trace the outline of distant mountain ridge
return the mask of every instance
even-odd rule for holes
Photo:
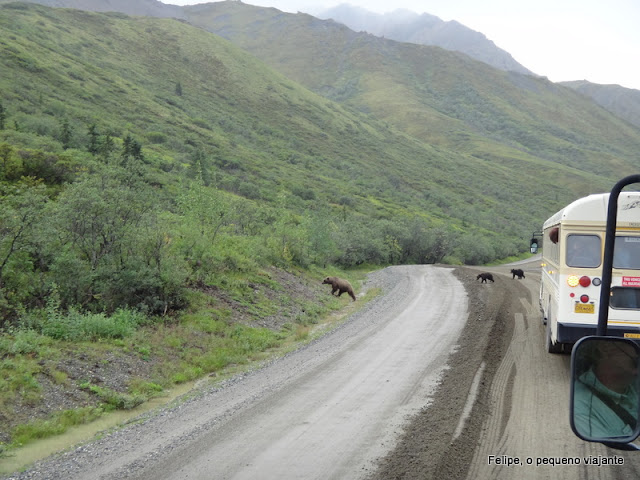
[[[400,9],[384,14],[378,14],[359,7],[355,7],[348,4],[342,4],[318,14],[317,18],[332,19],[347,26],[355,31],[363,31],[397,41],[436,46],[449,50],[458,51],[501,70],[518,72],[523,74],[536,75],[531,71],[517,62],[509,53],[498,47],[482,33],[473,30],[454,20],[445,22],[436,16],[425,13],[419,15],[408,10]]]
[[[181,7],[154,0],[31,0],[27,3],[100,12],[119,12],[127,15],[177,18],[224,37],[311,90],[333,100],[347,103],[365,112],[377,112],[381,119],[393,122],[413,135],[439,143],[458,127],[456,123],[463,119],[473,131],[483,132],[497,138],[507,135],[509,145],[520,148],[525,139],[528,153],[541,150],[534,140],[548,126],[541,126],[525,134],[526,127],[518,127],[518,133],[506,118],[511,116],[505,109],[527,109],[517,91],[509,93],[511,87],[540,92],[562,86],[527,73],[523,74],[509,68],[494,67],[485,61],[488,71],[475,65],[470,55],[447,49],[439,53],[434,50],[420,52],[410,47],[417,44],[407,40],[393,46],[390,42],[399,42],[379,35],[358,33],[344,24],[333,20],[323,20],[307,14],[289,14],[273,8],[256,7],[239,1],[220,1]],[[471,44],[486,37],[455,22],[444,22],[435,16],[399,10],[387,16],[381,16],[343,4],[340,8],[343,12],[356,12],[365,19],[352,27],[364,28],[369,23],[386,31],[401,30],[406,38],[423,39],[429,36],[443,38],[442,32],[450,29],[463,31]],[[640,109],[638,102],[625,99],[636,91],[602,85],[596,99],[592,89],[580,91],[591,100],[637,128]],[[374,97],[381,88],[394,92],[405,99],[392,106],[384,106]],[[557,150],[553,157],[570,161],[577,154],[571,150],[571,156]],[[554,124],[559,116],[538,113],[536,123],[544,118]],[[498,79],[492,69],[506,72],[507,78]],[[598,135],[589,135],[584,144],[590,143]],[[556,126],[554,132],[566,131],[566,126]],[[578,90],[568,82],[561,87]],[[370,57],[368,61],[360,63],[362,57]],[[0,0],[0,4],[9,3],[13,0]],[[604,99],[616,97],[615,103]],[[389,70],[389,64],[398,64]],[[502,83],[508,79],[508,87]],[[479,81],[484,84],[473,87]]]
[[[322,20],[307,14],[288,14],[275,9],[255,7],[241,2],[225,1],[184,7],[188,22],[228,39],[270,66],[314,92],[374,116],[423,141],[467,152],[481,158],[487,155],[487,144],[476,140],[477,134],[512,150],[506,156],[518,156],[522,152],[563,164],[603,173],[603,146],[628,144],[625,138],[635,137],[637,133],[622,134],[632,126],[621,123],[611,131],[618,138],[604,138],[602,130],[603,110],[590,99],[567,88],[536,76],[497,69],[461,53],[432,46],[397,41],[367,33],[357,32],[334,20]]]
[[[640,127],[640,90],[630,89],[617,85],[606,85],[596,84],[584,80],[578,81],[561,82],[561,84],[577,91],[591,98],[597,103],[609,111],[637,126]]]
[[[163,3],[157,0],[25,0],[29,3],[35,3],[49,7],[60,8],[71,8],[81,10],[99,12],[118,12],[134,16],[146,16],[166,18],[184,18],[182,7]],[[14,0],[2,0],[0,3],[10,3]]]

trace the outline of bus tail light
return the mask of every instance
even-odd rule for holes
[[[583,287],[589,287],[593,283],[593,285],[598,286],[600,283],[600,279],[594,278],[593,282],[590,277],[585,275],[581,276],[575,275],[571,275],[567,277],[567,284],[571,287],[576,287],[579,285]]]
[[[583,303],[588,303],[589,301],[589,296],[587,295],[581,295],[580,300]]]
[[[579,277],[576,275],[571,275],[567,277],[567,282],[570,287],[576,287],[579,283]]]
[[[591,286],[591,279],[587,276],[582,276],[579,280],[579,284],[583,287],[588,287],[590,284]]]

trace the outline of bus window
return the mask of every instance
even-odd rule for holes
[[[616,309],[640,309],[640,288],[634,287],[612,287],[611,290],[610,303],[610,307]]]
[[[567,236],[566,264],[571,267],[591,268],[598,267],[601,262],[601,240],[599,236],[595,235],[572,234]]]
[[[628,269],[640,269],[640,237],[624,236],[616,236],[615,241],[613,263],[613,268]]]

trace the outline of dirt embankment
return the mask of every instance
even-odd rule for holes
[[[429,405],[411,420],[394,450],[380,460],[379,467],[369,480],[446,478],[465,478],[470,465],[483,422],[489,411],[488,397],[490,384],[513,335],[513,314],[523,309],[518,297],[530,295],[517,279],[513,280],[507,270],[502,274],[496,274],[496,269],[492,269],[495,282],[483,283],[475,278],[481,270],[472,268],[455,268],[455,275],[464,285],[468,295],[469,317],[458,346],[449,363],[450,367],[443,375],[439,386]],[[477,374],[475,402],[461,425],[461,414],[464,410]],[[504,412],[504,418],[508,417],[509,412]]]

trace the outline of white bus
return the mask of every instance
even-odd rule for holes
[[[542,275],[540,289],[540,304],[546,329],[546,350],[551,353],[560,353],[584,336],[596,334],[602,276],[602,266],[609,193],[592,195],[576,200],[549,218],[543,225]],[[608,335],[640,339],[640,192],[620,192],[618,203],[608,323]]]

